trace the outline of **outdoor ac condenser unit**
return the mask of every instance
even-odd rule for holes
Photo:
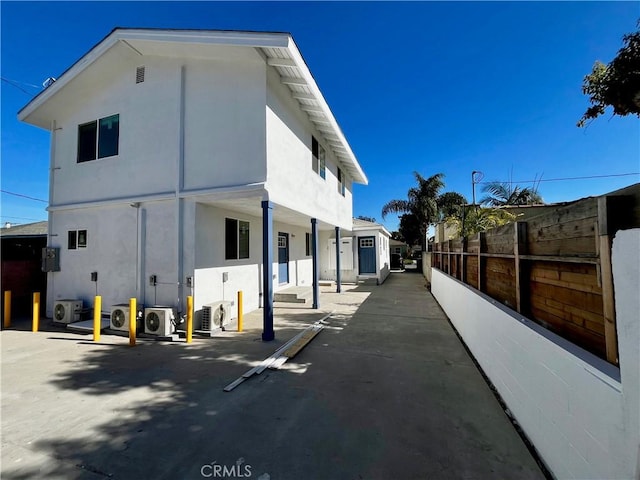
[[[173,333],[175,316],[173,309],[170,307],[154,306],[156,307],[145,308],[144,315],[144,332],[149,334],[161,336],[168,336]]]
[[[129,304],[116,304],[111,307],[110,322],[110,328],[114,330],[126,331],[127,333],[129,330],[129,313],[130,311]],[[140,309],[137,313],[136,331],[140,329],[140,319],[142,315],[142,311]]]
[[[231,301],[221,301],[203,306],[201,330],[210,331],[226,326],[230,318],[231,308]]]
[[[72,299],[65,299],[55,301],[54,314],[54,322],[67,323],[65,324],[76,322],[81,320],[81,313],[83,306],[82,300]]]

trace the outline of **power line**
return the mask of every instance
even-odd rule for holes
[[[522,181],[516,181],[494,182],[489,181],[475,182],[479,184],[502,183],[531,183],[548,182],[557,181],[580,180],[588,179],[607,178],[614,177],[635,176],[640,175],[637,171],[633,173],[616,174],[602,175],[584,176],[576,177],[570,177],[547,179],[542,179]]]
[[[45,220],[39,219],[26,217],[12,216],[4,215],[0,215],[0,218],[5,219],[12,219],[25,220],[36,221],[36,222]]]
[[[11,85],[20,90],[24,93],[30,96],[32,96],[35,94],[32,92],[30,92],[21,87],[18,83],[22,83],[25,85],[27,85],[36,88],[40,88],[33,85],[28,84],[24,84],[23,82],[18,82],[2,77],[0,77],[1,80]]]
[[[24,198],[45,203],[49,203],[48,201],[18,193],[8,191],[4,190],[0,190],[0,192],[11,195]]]

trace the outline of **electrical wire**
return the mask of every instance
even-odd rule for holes
[[[37,198],[22,194],[8,191],[4,190],[0,190],[0,192],[10,195],[29,199],[35,201],[46,203],[50,203],[46,200],[45,200]]]
[[[40,89],[40,87],[34,85],[16,81],[8,79],[4,77],[0,77],[1,80],[16,88],[20,90],[24,93],[30,96],[32,96],[35,94],[32,92],[30,92],[21,87],[19,84],[20,83],[31,87]]]
[[[592,179],[603,178],[620,177],[629,176],[640,175],[640,172],[634,172],[632,173],[601,175],[586,176],[574,177],[554,178],[550,179],[542,179],[522,181],[515,181],[495,182],[489,181],[475,182],[478,184],[505,183],[521,184],[522,183],[536,183],[543,182],[562,181],[577,180]]]

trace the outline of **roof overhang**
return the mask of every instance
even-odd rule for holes
[[[280,76],[281,82],[289,88],[292,96],[297,102],[345,170],[356,183],[367,184],[368,180],[313,77],[290,33],[192,30],[139,29],[116,28],[61,75],[57,80],[35,97],[17,113],[19,120],[29,123],[29,116],[115,45],[122,44],[141,56],[171,53],[175,55],[196,55],[201,57],[207,45],[246,47],[255,48],[265,60],[267,65],[274,68]]]

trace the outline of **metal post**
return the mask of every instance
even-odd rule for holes
[[[312,229],[312,254],[313,276],[313,302],[312,309],[319,309],[319,270],[318,247],[318,240],[317,219],[313,218],[311,219]]]
[[[192,343],[193,329],[193,296],[187,296],[187,313],[186,336],[186,343]]]
[[[94,305],[94,313],[93,336],[93,341],[99,342],[101,338],[101,300],[102,300],[101,296],[95,296]]]
[[[40,292],[33,292],[33,315],[32,332],[38,332],[39,328],[40,305]]]
[[[129,305],[129,346],[136,346],[136,330],[137,308],[137,302],[136,298],[130,298]]]
[[[271,202],[267,201],[262,201],[263,219],[263,326],[262,341],[272,341],[275,337],[273,325],[273,206]]]
[[[11,292],[12,291],[8,290],[4,292],[4,313],[3,324],[4,328],[9,328],[11,325]]]
[[[243,291],[238,291],[237,298],[238,318],[237,331],[242,333],[243,329]]]

